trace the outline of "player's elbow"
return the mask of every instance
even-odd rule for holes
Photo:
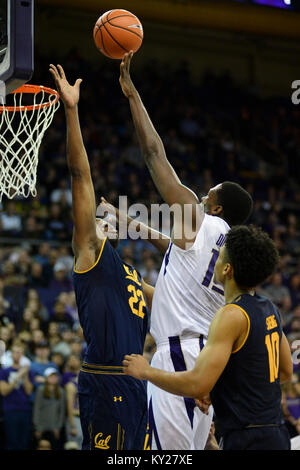
[[[68,166],[71,178],[77,180],[90,180],[91,177],[89,168],[83,168],[79,166],[71,165],[69,164]]]
[[[143,153],[143,157],[148,167],[152,168],[156,161],[160,160],[163,156],[163,152],[160,151],[159,147],[155,141],[151,141],[148,145],[144,147],[142,153]]]

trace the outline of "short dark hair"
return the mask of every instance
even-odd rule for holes
[[[253,207],[253,200],[250,194],[243,188],[239,184],[232,182],[226,181],[221,184],[221,188],[217,192],[218,205],[222,205],[223,209],[223,217],[226,222],[231,226],[244,224],[247,220],[251,214]]]
[[[234,279],[238,286],[242,288],[252,288],[260,284],[268,278],[275,270],[279,261],[279,253],[273,241],[265,231],[251,224],[250,226],[237,226],[232,228],[226,235],[225,248],[225,257],[232,266],[234,271]]]

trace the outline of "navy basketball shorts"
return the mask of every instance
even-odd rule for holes
[[[85,364],[79,374],[78,387],[80,418],[83,435],[82,450],[143,450],[144,448],[147,426],[147,408],[146,383],[132,378],[114,370],[109,372],[107,368],[103,370],[100,365],[96,370]]]
[[[290,439],[289,434],[285,425],[280,426],[270,426],[254,427],[237,430],[231,432],[222,439],[221,446],[222,450],[290,450]]]

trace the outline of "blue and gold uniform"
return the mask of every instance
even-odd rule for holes
[[[147,404],[145,383],[124,374],[122,368],[122,362],[124,355],[133,353],[142,354],[147,330],[147,307],[142,285],[142,278],[135,269],[122,261],[107,239],[104,239],[96,264],[86,271],[78,271],[74,268],[72,273],[79,318],[87,346],[78,381],[80,416],[83,433],[83,449],[111,449],[118,450],[143,449],[147,422]]]
[[[216,425],[223,438],[223,450],[256,450],[289,449],[289,439],[287,431],[283,423],[281,411],[281,393],[279,372],[280,358],[280,345],[282,334],[281,320],[277,309],[273,303],[264,296],[244,294],[235,299],[232,303],[241,309],[248,322],[248,330],[243,344],[233,352],[222,374],[210,394],[216,417]]]

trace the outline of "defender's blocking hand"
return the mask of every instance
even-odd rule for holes
[[[57,89],[64,104],[66,108],[74,108],[78,104],[79,100],[80,90],[80,85],[83,79],[77,79],[74,85],[70,85],[66,78],[64,70],[60,64],[56,66],[50,63],[49,70],[54,79]]]
[[[131,79],[130,74],[130,65],[133,54],[133,51],[129,51],[131,52],[125,54],[121,62],[120,67],[120,76],[119,81],[123,92],[126,97],[129,98],[133,93],[135,89],[135,88]]]

